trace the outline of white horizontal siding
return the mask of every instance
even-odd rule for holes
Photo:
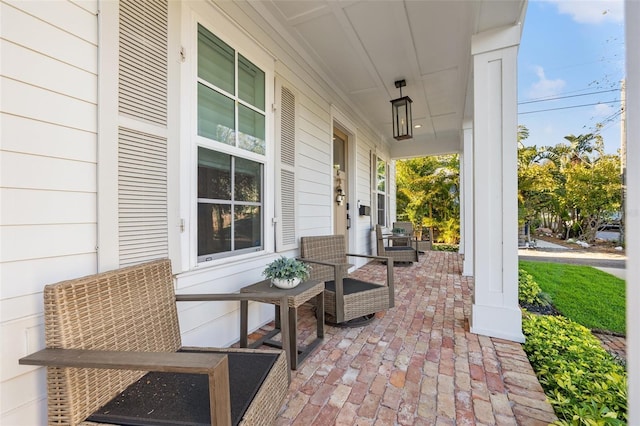
[[[0,197],[3,201],[0,207],[3,225],[62,224],[85,223],[94,221],[96,216],[96,193],[58,191],[26,190],[1,188]]]
[[[87,41],[72,32],[76,28],[85,25],[93,26],[93,32],[97,35],[96,17],[88,13],[83,17],[84,23],[73,23],[71,28],[61,27],[46,21],[53,19],[58,25],[63,18],[57,19],[66,13],[68,2],[59,1],[41,2],[30,2],[20,1],[12,5],[5,3],[0,3],[0,26],[3,39],[50,57],[67,64],[97,74],[97,51],[95,42]],[[47,2],[52,9],[47,13],[46,17],[38,18],[20,9],[31,3],[38,7]]]
[[[38,52],[24,48],[13,43],[2,40],[0,44],[0,49],[6,59],[2,62],[0,73],[6,77],[39,88],[62,94],[95,104],[97,100],[97,92],[91,89],[96,87],[98,77],[95,73],[79,68],[71,67],[67,64]]]
[[[10,262],[31,259],[94,253],[96,249],[96,227],[94,223],[82,224],[42,225],[20,226],[4,226],[0,228],[1,250],[4,262]]]
[[[42,306],[42,292],[44,285],[75,278],[96,273],[97,265],[95,253],[82,254],[34,259],[20,261],[4,262],[0,270],[0,282],[2,282],[2,298],[0,302],[0,309],[2,321],[18,318],[30,313],[41,312],[41,309],[29,310],[28,306]],[[36,294],[39,305],[34,305],[31,301],[15,300],[21,296]]]
[[[70,3],[72,3],[78,7],[83,9],[92,14],[93,15],[97,15],[98,13],[98,0],[70,0]]]
[[[0,380],[4,381],[10,379],[20,372],[24,372],[37,368],[33,367],[26,368],[19,365],[16,360],[44,347],[44,329],[42,316],[32,316],[16,320],[4,322],[0,326],[0,337],[3,342],[14,342],[14,344],[4,345],[2,349],[3,355],[0,361]]]
[[[95,104],[62,94],[53,92],[13,80],[2,77],[0,84],[2,88],[2,108],[4,112],[10,114],[86,131],[95,131],[97,123],[97,109]]]
[[[92,273],[97,269],[96,249],[97,37],[97,1],[47,1],[41,2],[8,0],[0,3],[0,58],[1,110],[0,195],[2,202],[0,214],[0,337],[3,343],[0,365],[1,397],[0,425],[46,425],[46,403],[45,369],[18,365],[18,358],[44,347],[43,305],[42,292],[44,285]]]
[[[2,150],[48,157],[50,157],[87,162],[96,162],[97,137],[95,132],[74,129],[27,118],[4,114],[0,114],[0,126],[2,130]]]
[[[35,367],[25,366],[21,366],[16,363],[13,365],[8,365],[7,376],[12,374],[12,378],[2,382],[3,392],[0,392],[0,405],[3,410],[2,421],[2,425],[13,426],[18,426],[22,425],[27,426],[46,425],[46,368],[41,368],[35,371]],[[14,390],[23,389],[32,389],[37,391],[31,392],[27,395],[23,392],[15,391],[17,392],[5,391],[5,389],[10,389]]]
[[[95,25],[91,25],[91,16],[96,14],[90,10],[95,10],[96,1],[91,9],[83,8],[78,5],[68,1],[35,1],[13,0],[4,0],[5,3],[53,27],[58,28],[92,44],[97,44],[97,33]]]
[[[71,160],[8,152],[3,152],[0,167],[0,181],[5,188],[13,188],[70,191],[87,192],[95,192],[96,182],[96,164]]]

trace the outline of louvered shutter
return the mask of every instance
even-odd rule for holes
[[[297,247],[296,224],[296,185],[295,172],[297,127],[296,112],[296,99],[294,93],[289,89],[281,84],[276,84],[276,103],[277,107],[276,122],[276,213],[277,220],[276,225],[276,251],[290,250]]]
[[[120,116],[135,119],[126,121],[127,126],[120,125],[118,129],[118,242],[120,267],[168,256],[167,171],[167,137],[168,27],[168,2],[164,0],[121,0],[119,4],[119,46],[118,111]]]

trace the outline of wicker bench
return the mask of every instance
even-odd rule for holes
[[[288,390],[288,370],[285,352],[277,350],[182,348],[170,260],[160,260],[46,286],[44,290],[46,349],[20,359],[21,365],[47,365],[48,424],[155,424],[268,425],[273,424]],[[232,294],[206,300],[256,300],[253,294]],[[287,321],[285,309],[281,321]]]

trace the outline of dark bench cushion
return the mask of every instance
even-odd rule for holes
[[[87,420],[91,421],[131,426],[152,425],[162,426],[173,425],[210,425],[210,413],[207,375],[201,374],[159,373],[150,372],[131,385],[126,390],[90,416]],[[237,425],[276,361],[277,354],[229,352],[228,357],[232,424]]]

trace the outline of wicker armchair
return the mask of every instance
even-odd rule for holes
[[[122,424],[154,424],[273,425],[288,389],[288,369],[285,352],[277,350],[198,348],[182,347],[170,261],[160,260],[46,286],[44,290],[46,349],[20,359],[20,365],[47,365],[48,423],[69,425]],[[221,295],[223,301],[255,297],[249,294]],[[288,321],[287,310],[283,308],[281,321]]]
[[[396,237],[393,241],[393,246],[411,246],[414,233],[413,226],[412,222],[404,221],[399,222],[393,222],[393,230],[402,229],[407,238],[400,237]]]
[[[332,235],[330,236],[310,236],[301,238],[301,259],[312,264],[311,277],[325,282],[324,300],[325,312],[328,321],[340,324],[365,316],[371,316],[375,313],[394,307],[394,299],[393,267],[388,258],[357,254],[349,254],[345,252],[345,241],[343,235]],[[387,262],[387,274],[385,283],[376,283],[359,280],[348,277],[348,270],[351,266],[347,261],[348,256],[381,260]]]
[[[395,262],[417,262],[418,260],[417,240],[414,239],[410,241],[416,244],[415,248],[411,245],[408,246],[404,245],[399,246],[395,245],[389,246],[385,246],[385,240],[393,242],[397,239],[405,240],[408,238],[406,237],[383,236],[381,225],[376,225],[376,230],[377,252],[378,256],[390,257]]]

